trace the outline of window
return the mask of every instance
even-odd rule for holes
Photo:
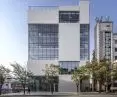
[[[71,74],[74,70],[78,68],[79,64],[79,62],[77,61],[61,61],[59,62],[60,68],[60,74]]]
[[[62,23],[77,23],[79,20],[79,11],[59,11],[59,22]]]
[[[117,44],[117,40],[115,40],[115,44]]]
[[[88,60],[89,58],[89,24],[81,24],[80,27],[80,59],[83,60]]]
[[[5,85],[8,86],[8,84]]]
[[[111,59],[111,32],[107,31],[105,33],[105,58],[109,60]]]
[[[115,48],[115,52],[117,52],[117,48]]]
[[[115,60],[117,60],[117,56],[115,56]]]
[[[106,25],[106,27],[110,27],[110,25]]]
[[[29,59],[36,60],[56,60],[58,57],[58,24],[30,24],[28,25],[29,31]]]
[[[51,87],[49,82],[47,82],[46,78],[47,80],[46,76],[41,76],[43,75],[39,76],[33,76],[33,81],[30,82],[30,86],[29,84],[31,90],[34,91],[43,91],[41,92],[45,91],[47,92],[51,91]],[[52,81],[53,79],[53,85],[54,83],[53,87],[55,92],[59,92],[58,91],[59,87],[58,89],[59,81],[59,77],[57,76],[52,76],[54,77],[51,76]]]

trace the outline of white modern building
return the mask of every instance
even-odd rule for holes
[[[76,91],[76,87],[72,80],[71,79],[71,73],[74,69],[79,67],[80,65],[84,65],[88,60],[89,62],[89,30],[90,26],[89,17],[89,0],[80,0],[79,5],[77,6],[38,6],[30,6],[28,12],[28,69],[32,71],[39,80],[39,81],[34,82],[37,84],[36,87],[37,90],[42,91],[47,90],[44,88],[43,81],[40,79],[43,78],[45,66],[47,64],[52,64],[59,65],[63,70],[59,76],[57,85],[55,87],[55,91],[64,92],[71,92]],[[88,84],[83,84],[84,86],[83,85],[84,88],[88,87]],[[39,85],[41,84],[42,86]]]
[[[105,58],[106,59],[112,61],[113,61],[113,23],[114,22],[110,21],[109,17],[105,18],[105,21],[102,16],[99,20],[99,18],[96,18],[96,23],[94,35],[95,45],[95,55],[97,60],[99,61]]]

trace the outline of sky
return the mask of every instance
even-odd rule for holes
[[[59,6],[66,5],[64,6],[71,5],[78,5],[79,0],[0,0],[0,64],[7,66],[11,63],[13,62],[17,62],[21,64],[22,65],[27,63],[28,57],[28,35],[27,18],[27,14],[28,6]],[[90,56],[92,55],[92,51],[94,48],[94,33],[95,17],[99,17],[102,16],[107,17],[105,16],[110,16],[111,20],[115,21],[114,22],[114,32],[117,32],[117,0],[90,0]]]

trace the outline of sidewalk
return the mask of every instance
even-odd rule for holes
[[[26,92],[25,95],[29,95],[33,96],[33,95],[38,96],[43,96],[56,95],[66,96],[77,95],[77,93],[75,92],[54,92],[52,95],[51,92],[32,92],[29,94]],[[24,93],[22,92],[18,92],[20,93],[12,93],[2,94],[2,96],[9,96],[7,95],[12,96],[24,95]]]
[[[51,92],[31,92],[29,95],[26,91],[25,95],[36,96],[53,96],[51,95],[58,96],[74,96],[79,95],[75,92],[54,92],[52,95]],[[81,92],[80,95],[85,95],[83,96],[90,95],[117,95],[117,93],[107,93],[103,92],[101,93],[95,92]],[[13,93],[3,94],[0,96],[15,96],[24,95],[23,92],[19,92],[21,93]]]

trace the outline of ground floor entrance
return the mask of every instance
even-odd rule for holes
[[[59,78],[57,76],[52,78],[51,77],[52,81],[51,82],[49,81],[50,79],[48,81],[47,78],[44,76],[34,76],[32,81],[30,81],[30,87],[31,91],[47,91],[48,92],[52,90],[54,92],[58,92],[58,86]]]

